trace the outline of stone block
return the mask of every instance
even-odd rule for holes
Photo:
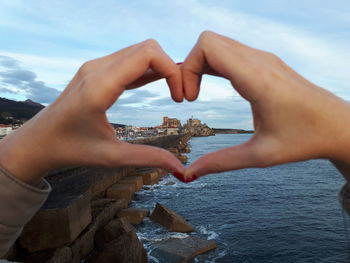
[[[118,214],[118,217],[122,217],[132,224],[135,225],[142,223],[145,217],[149,215],[149,211],[147,209],[135,208],[129,208],[121,210]]]
[[[158,178],[162,178],[166,176],[168,173],[167,171],[161,168],[157,168]]]
[[[86,194],[78,197],[70,203],[67,207],[58,209],[40,209],[30,222],[26,224],[20,238],[20,242],[21,246],[31,252],[62,247],[74,241],[90,222],[91,218],[90,195]]]
[[[214,249],[217,247],[216,242],[212,241],[205,240],[195,237],[190,236],[185,238],[171,238],[165,241],[160,242],[156,244],[154,249],[150,254],[157,259],[159,263],[169,263],[188,262],[195,257],[201,254],[205,253]]]
[[[183,164],[186,164],[188,161],[188,157],[186,155],[180,154],[176,156]]]
[[[158,172],[156,168],[140,168],[136,170],[135,175],[137,175],[142,176],[143,180],[143,184],[146,185],[151,185],[155,184],[159,181],[159,177]]]
[[[97,230],[97,224],[93,223],[89,225],[87,229],[83,231],[79,237],[70,245],[70,247],[72,254],[72,259],[69,263],[80,263],[82,259],[83,259],[90,253],[91,253],[94,247],[94,237]]]
[[[125,199],[117,199],[119,200],[111,199],[99,199],[95,201],[94,200],[91,204],[92,210],[92,220],[97,229],[105,225],[110,221],[115,218],[119,211],[128,207],[128,201]]]
[[[193,232],[195,228],[188,223],[187,223],[185,219],[170,209],[158,203],[157,203],[155,208],[150,217],[150,219],[160,224],[165,227],[170,231],[175,232]]]
[[[107,193],[106,194],[107,198],[122,199],[126,199],[129,203],[132,199],[135,191],[135,184],[115,184],[111,186],[111,187],[107,189]]]
[[[90,188],[91,188],[91,199],[94,200],[105,195],[105,191],[111,186],[116,183],[122,178],[122,174],[121,173],[116,171],[117,172],[114,172],[110,175],[101,175],[101,178],[92,184]]]
[[[134,184],[135,186],[135,191],[140,191],[142,189],[143,185],[143,180],[142,176],[128,176],[126,177],[125,177],[119,181],[118,180],[118,184]]]
[[[146,252],[142,244],[137,237],[134,228],[124,219],[120,218],[110,222],[102,229],[97,232],[95,240],[97,247],[89,258],[84,262],[89,263],[104,263],[117,262],[140,263],[147,263],[148,261]]]
[[[66,246],[65,247],[59,248],[58,249],[39,252],[34,253],[29,256],[25,261],[27,263],[36,263],[40,262],[47,263],[68,263],[72,262],[72,253],[70,248]]]

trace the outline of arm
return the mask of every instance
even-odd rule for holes
[[[142,145],[135,145],[117,140],[113,128],[108,122],[106,114],[107,109],[115,102],[125,89],[135,88],[157,79],[166,78],[174,101],[181,101],[183,96],[181,73],[179,67],[166,55],[158,44],[154,40],[149,40],[104,57],[87,62],[82,66],[69,84],[56,101],[42,111],[20,128],[0,141],[0,165],[6,173],[0,176],[0,186],[4,189],[13,187],[13,183],[21,189],[29,189],[35,192],[40,191],[33,186],[40,184],[43,177],[48,171],[66,166],[85,165],[114,167],[125,166],[149,166],[160,167],[172,172],[184,173],[184,168],[178,159],[169,152],[159,148]],[[1,246],[0,255],[19,234],[23,225],[30,220],[47,196],[49,189],[45,189],[44,199],[38,198],[31,202],[25,200],[29,198],[30,193],[11,191],[0,192],[0,236]],[[11,226],[17,217],[23,217],[21,221]]]
[[[254,49],[226,37],[210,32],[204,32],[182,65],[185,94],[186,99],[195,100],[198,95],[201,77],[204,74],[218,75],[229,80],[240,95],[251,104],[254,122],[255,134],[249,141],[241,145],[224,149],[203,156],[193,163],[186,171],[185,177],[188,178],[201,176],[206,174],[250,167],[265,167],[290,162],[306,160],[316,158],[326,158],[332,160],[347,179],[350,175],[350,117],[350,104],[340,98],[308,81],[292,69],[276,56],[270,53]]]

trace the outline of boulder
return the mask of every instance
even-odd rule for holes
[[[72,201],[67,207],[55,209],[42,209],[33,217],[31,221],[26,224],[20,238],[20,242],[21,246],[31,252],[56,248],[63,247],[75,240],[78,236],[86,227],[90,223],[91,219],[90,194],[81,195]]]
[[[135,189],[135,184],[118,184],[120,183],[112,185],[109,189],[108,187],[106,195],[108,197],[106,198],[122,199],[122,198],[127,200],[129,202],[131,201],[134,195]]]
[[[149,215],[149,211],[147,209],[135,208],[128,208],[120,211],[118,214],[119,217],[123,217],[124,218],[132,224],[134,225],[142,223],[145,217]]]
[[[165,227],[170,231],[175,232],[193,232],[195,228],[188,223],[187,223],[185,219],[181,216],[177,214],[173,211],[166,207],[158,203],[157,203],[155,208],[150,217],[150,219],[160,224]]]
[[[155,248],[150,254],[157,259],[159,263],[178,263],[187,262],[195,257],[199,255],[207,252],[216,248],[217,246],[215,242],[201,239],[196,237],[190,237],[183,238],[171,238],[165,241],[160,242],[155,244]]]
[[[142,176],[128,176],[126,177],[125,177],[119,181],[118,180],[118,184],[134,184],[135,186],[135,191],[140,191],[142,189],[143,185],[143,180]]]
[[[139,240],[137,236],[133,227],[123,218],[119,218],[110,222],[102,229],[97,232],[95,240],[97,247],[91,255],[85,262],[88,263],[98,263],[122,262],[135,263],[147,263],[148,261],[146,252],[142,244]]]

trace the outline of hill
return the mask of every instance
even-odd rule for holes
[[[0,124],[21,124],[30,119],[46,106],[28,99],[24,101],[16,101],[0,97]],[[114,128],[121,127],[125,127],[125,124],[120,124],[110,123]]]
[[[16,101],[3,98],[0,98],[0,123],[7,124],[12,124],[24,122],[32,117],[45,107],[45,106],[30,100],[22,101]]]

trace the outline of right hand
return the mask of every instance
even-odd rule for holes
[[[185,96],[187,100],[192,101],[196,99],[199,93],[200,82],[202,74],[209,74],[223,77],[229,80],[240,95],[251,104],[254,122],[255,134],[250,140],[240,145],[220,150],[203,156],[193,163],[185,172],[185,180],[190,180],[207,174],[251,167],[265,167],[290,162],[306,160],[316,158],[326,158],[343,162],[350,164],[350,122],[349,118],[350,108],[349,104],[331,93],[315,85],[304,78],[297,73],[276,56],[270,53],[254,49],[226,37],[210,32],[204,32],[201,36],[181,67],[183,76]]]

